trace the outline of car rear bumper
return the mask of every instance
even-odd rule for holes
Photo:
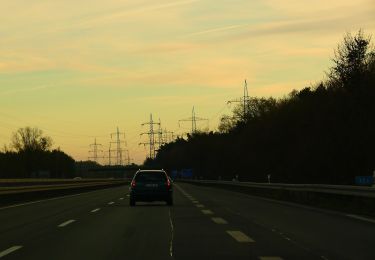
[[[163,192],[159,192],[139,191],[140,192],[135,191],[131,191],[130,194],[130,198],[136,201],[166,201],[170,199],[172,197],[173,193],[172,191]]]

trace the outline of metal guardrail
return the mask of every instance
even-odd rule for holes
[[[36,185],[11,186],[5,187],[0,187],[0,206],[4,206],[38,200],[68,195],[75,194],[83,192],[120,186],[128,184],[129,182],[125,180],[103,180],[101,181],[82,181],[67,183],[63,181],[59,182],[59,184],[48,182],[42,185],[40,183]]]
[[[128,183],[128,181],[122,180],[117,180],[96,179],[92,180],[87,180],[71,181],[61,180],[56,182],[55,180],[51,181],[47,181],[41,184],[39,181],[24,183],[21,185],[11,185],[0,187],[0,195],[12,194],[19,193],[38,192],[42,191],[63,190],[76,189],[94,187],[103,187],[108,186],[119,185]]]
[[[87,182],[85,183],[64,184],[56,185],[40,185],[26,186],[8,187],[4,187],[0,188],[0,195],[2,194],[30,192],[40,191],[53,190],[71,189],[88,187],[101,186],[108,186],[115,185],[123,183],[125,184],[127,182]]]
[[[289,190],[298,191],[303,191],[321,193],[327,193],[343,195],[359,196],[366,197],[375,198],[375,187],[362,187],[358,186],[336,185],[314,184],[295,184],[273,183],[260,183],[250,182],[228,181],[206,180],[180,180],[180,181],[200,184],[219,185],[227,185],[234,186],[249,187],[267,189]]]

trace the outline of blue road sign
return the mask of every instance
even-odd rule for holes
[[[372,176],[357,176],[356,175],[355,180],[356,185],[366,186],[370,186],[374,184],[374,177]]]

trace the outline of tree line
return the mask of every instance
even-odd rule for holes
[[[70,178],[74,176],[75,172],[75,163],[74,159],[59,149],[51,149],[52,145],[52,139],[49,137],[44,135],[41,129],[29,127],[25,127],[19,129],[13,133],[10,146],[9,148],[5,146],[2,152],[0,152],[0,178]]]
[[[298,91],[294,90],[285,98],[250,98],[245,109],[241,106],[235,107],[231,115],[223,115],[217,132],[199,132],[191,134],[186,138],[180,138],[161,147],[155,159],[146,159],[145,164],[172,170],[192,168],[196,178],[215,179],[231,179],[238,174],[240,180],[265,182],[270,174],[272,182],[299,183],[353,184],[355,176],[372,175],[375,168],[375,50],[370,37],[360,31],[354,35],[347,34],[335,51],[332,66],[326,74],[326,79],[312,86]]]

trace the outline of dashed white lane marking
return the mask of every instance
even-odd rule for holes
[[[1,252],[0,253],[0,258],[1,258],[15,251],[20,249],[21,248],[23,247],[21,246],[13,246]]]
[[[218,217],[214,217],[210,218],[213,219],[211,220],[217,224],[227,224],[228,222],[222,218]]]
[[[192,200],[192,203],[197,204],[199,204],[199,201],[195,200]]]
[[[114,204],[114,202],[109,202],[108,205],[110,205]]]
[[[125,195],[128,197],[130,197],[130,194]]]
[[[353,218],[364,221],[368,222],[375,223],[375,219],[373,219],[369,218],[356,215],[348,214],[345,215],[348,217]]]
[[[255,241],[243,233],[244,232],[238,231],[225,231],[231,236],[238,242],[244,243],[255,242]]]
[[[261,260],[284,260],[280,257],[274,256],[262,256],[258,258]]]
[[[57,226],[60,227],[64,227],[76,221],[77,220],[69,220],[65,222],[64,222]]]
[[[200,208],[204,208],[204,205],[200,204],[196,204],[196,207]]]
[[[125,198],[122,197],[120,198],[119,199],[119,200],[123,200]]]
[[[97,208],[93,210],[90,212],[94,213],[100,210],[100,208]]]
[[[210,210],[201,210],[202,213],[206,215],[211,215],[214,213]]]

